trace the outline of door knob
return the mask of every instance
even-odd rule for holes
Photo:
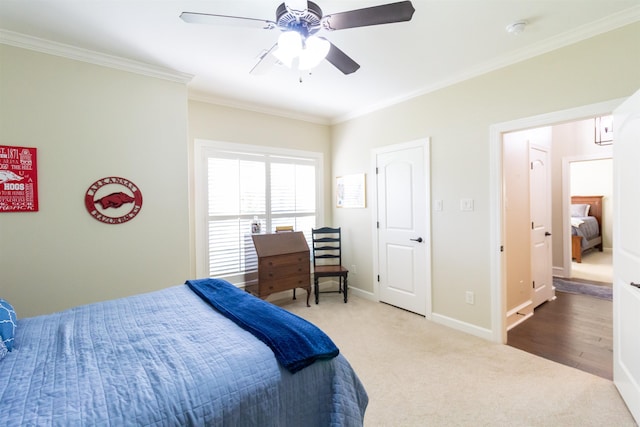
[[[545,232],[545,236],[551,236],[551,233],[549,232]]]
[[[629,284],[634,287],[640,288],[640,284],[632,282]]]
[[[415,241],[419,243],[421,243],[423,241],[422,237],[418,237],[417,239],[410,239],[411,241]]]

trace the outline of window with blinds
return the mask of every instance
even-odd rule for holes
[[[275,232],[277,226],[292,226],[295,231],[303,231],[309,243],[311,238],[311,229],[316,226],[316,221],[319,216],[318,185],[321,180],[321,153],[306,153],[282,151],[259,152],[260,148],[237,145],[232,150],[228,149],[229,144],[224,145],[228,148],[205,147],[202,151],[202,164],[205,170],[206,190],[199,193],[206,194],[206,203],[199,203],[206,209],[205,220],[206,225],[204,246],[204,268],[209,277],[220,277],[237,284],[244,283],[247,272],[257,271],[257,261],[251,237],[252,222],[257,218],[262,232]]]

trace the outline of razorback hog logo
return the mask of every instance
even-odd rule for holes
[[[3,171],[0,171],[0,183],[3,183],[13,181],[19,181],[24,179],[25,178],[18,175],[11,171],[5,171],[7,170]]]
[[[106,209],[111,207],[115,208],[119,208],[121,206],[126,203],[131,203],[135,201],[135,199],[127,194],[122,192],[115,192],[101,198],[97,200],[94,200],[94,203],[100,203],[103,209]]]
[[[138,215],[141,210],[143,201],[141,192],[137,185],[127,179],[119,177],[105,177],[94,182],[87,190],[85,194],[85,206],[90,215],[95,219],[106,224],[122,224],[128,222]]]

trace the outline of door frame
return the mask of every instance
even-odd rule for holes
[[[609,114],[627,98],[622,98],[583,106],[490,125],[490,198],[489,202],[490,210],[490,237],[489,241],[490,265],[491,308],[491,322],[492,338],[494,342],[506,344],[507,340],[506,319],[506,269],[502,249],[504,244],[505,228],[504,217],[503,172],[502,146],[504,133],[552,125],[585,119],[601,115]]]
[[[416,147],[422,147],[424,152],[425,182],[425,187],[427,191],[426,200],[426,225],[429,238],[426,244],[427,281],[426,285],[426,307],[425,320],[431,320],[432,316],[432,299],[431,295],[432,289],[431,241],[431,214],[430,153],[430,137],[426,137],[406,142],[393,144],[374,148],[371,152],[371,176],[374,177],[374,187],[371,193],[373,195],[372,218],[372,230],[373,242],[372,246],[373,272],[372,276],[375,301],[380,302],[380,285],[377,279],[379,272],[379,250],[378,225],[377,227],[378,217],[377,213],[379,206],[378,196],[377,174],[376,172],[378,155],[392,151]]]

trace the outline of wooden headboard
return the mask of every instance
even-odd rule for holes
[[[603,196],[571,196],[571,204],[590,204],[589,215],[596,218],[600,227],[602,227],[602,202]]]

